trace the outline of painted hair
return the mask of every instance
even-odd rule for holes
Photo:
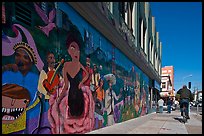
[[[2,87],[2,96],[11,97],[9,98],[18,99],[25,99],[30,101],[30,96],[29,91],[25,88],[16,84],[4,84]]]
[[[81,34],[78,29],[74,26],[72,27],[71,28],[68,32],[67,37],[66,44],[67,50],[69,48],[70,44],[70,43],[75,42],[78,44],[79,48],[80,49],[81,49],[83,41],[81,35]]]
[[[46,62],[43,67],[43,69],[47,74],[48,70],[48,62],[47,64],[48,55],[53,54],[54,56],[54,52],[53,52],[49,50],[49,51],[46,52],[45,61]]]

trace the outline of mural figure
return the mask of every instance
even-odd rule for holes
[[[114,118],[114,97],[117,101],[121,96],[121,92],[118,97],[117,95],[116,97],[116,95],[113,89],[112,90],[112,85],[115,85],[116,83],[116,79],[114,75],[113,74],[109,74],[104,76],[108,82],[109,87],[108,88],[106,91],[105,96],[105,108],[107,112],[107,125],[109,126],[114,124],[115,123]]]
[[[13,48],[15,52],[15,63],[13,64],[7,64],[2,67],[2,84],[9,83],[11,83],[19,85],[26,88],[29,91],[30,95],[30,105],[28,106],[32,105],[37,98],[37,88],[39,76],[31,71],[33,64],[36,64],[37,62],[36,56],[34,51],[33,50],[28,44],[24,42],[19,42],[21,43],[17,43]],[[37,106],[33,109],[35,110],[28,111],[29,120],[27,120],[27,122],[32,120],[32,123],[35,124],[35,120],[37,124],[37,120],[36,116],[39,114],[37,114],[39,111],[39,105],[35,105]],[[27,128],[30,130],[32,130],[35,125],[34,124],[31,128]],[[29,130],[28,134],[30,132]]]
[[[104,86],[104,80],[105,79],[101,78],[99,80],[99,86],[96,90],[96,96],[94,97],[95,99],[95,114],[94,112],[95,116],[95,125],[96,127],[95,126],[96,130],[98,128],[102,128],[102,124],[104,120],[103,118],[104,102],[105,97]]]
[[[55,8],[51,11],[50,12],[48,17],[45,12],[46,11],[43,11],[35,2],[34,5],[36,11],[41,18],[44,22],[46,25],[47,26],[38,26],[37,28],[41,30],[48,38],[49,36],[49,34],[52,29],[56,27],[55,23],[53,23],[56,13],[56,9]]]
[[[128,96],[127,98],[128,89],[126,76],[124,80],[123,93],[123,100],[124,108],[127,104],[128,99],[127,101]]]
[[[43,121],[41,121],[45,124],[43,126],[50,126],[48,119],[48,110],[50,106],[49,105],[49,100],[51,95],[56,98],[58,94],[59,96],[59,91],[62,86],[59,85],[61,85],[60,82],[62,79],[62,78],[59,73],[59,68],[63,63],[64,60],[62,58],[62,61],[58,63],[57,69],[56,67],[55,69],[56,64],[55,57],[53,53],[51,52],[47,52],[46,58],[46,62],[43,69],[40,73],[39,81],[38,82],[38,88],[39,92],[43,94],[43,98],[45,98],[41,101],[42,107],[40,108],[43,108],[41,113],[43,118]],[[42,126],[42,125],[40,122],[41,126]],[[43,127],[39,128],[41,129]]]
[[[37,60],[36,63],[34,63],[39,71],[41,71],[44,65],[44,64],[41,59],[35,44],[35,41],[34,41],[32,36],[28,30],[19,24],[13,24],[12,27],[12,29],[15,33],[16,37],[11,37],[7,36],[8,40],[5,40],[5,37],[4,39],[2,35],[2,55],[5,56],[9,56],[14,54],[16,52],[13,49],[14,45],[16,45],[16,44],[21,42],[22,40],[22,36],[20,32],[17,28],[17,27],[20,28],[23,33],[24,34],[27,41],[27,43],[32,50],[34,53],[35,51],[35,59]],[[7,41],[9,40],[10,42]]]
[[[140,107],[140,94],[141,96],[140,91],[140,87],[139,76],[137,72],[136,74],[136,78],[134,92],[135,90],[135,97],[134,106],[137,114],[138,114]]]
[[[59,88],[60,80],[60,76],[61,78],[59,71],[60,66],[64,63],[64,59],[60,60],[62,61],[58,63],[56,63],[54,54],[51,52],[47,52],[46,59],[47,65],[45,65],[42,71],[41,71],[39,80],[38,84],[38,88],[39,92],[40,92],[45,95],[45,100],[48,101],[49,101],[50,94],[51,95],[56,95],[57,93],[57,89]],[[56,64],[58,64],[57,66],[56,68]]]
[[[142,96],[140,105],[141,109],[141,116],[145,115],[147,111],[147,101],[146,103],[147,97],[146,99],[147,94],[145,90],[145,87],[143,82],[142,91]]]
[[[56,92],[54,92],[54,91],[56,87],[56,85],[53,90],[49,90],[49,88],[46,88],[46,85],[44,86],[45,83],[43,85],[43,81],[44,82],[49,82],[47,81],[48,75],[46,74],[50,71],[55,71],[55,57],[53,53],[49,52],[48,52],[46,56],[46,62],[43,68],[43,70],[41,70],[39,79],[38,84],[38,88],[39,92],[41,92],[45,97],[45,102],[48,102],[51,94]],[[56,75],[57,79],[57,84],[59,81],[59,77],[60,76]]]
[[[35,107],[35,105],[39,103],[39,99],[36,99],[34,103],[32,105],[28,106],[30,102],[30,96],[29,91],[25,88],[16,84],[5,84],[3,85],[2,86],[2,134],[10,134],[8,133],[18,134],[18,132],[25,133],[24,131],[26,128],[26,112],[34,107]],[[42,97],[40,93],[37,94],[41,97]]]
[[[87,75],[87,73],[85,72],[88,72],[88,78],[85,80],[84,85],[90,87],[91,91],[94,92],[95,90],[94,85],[91,85],[92,79],[93,69],[91,67],[91,61],[90,56],[89,54],[86,58],[86,64],[85,69],[87,70],[82,72],[82,75],[84,79]]]
[[[88,78],[89,75],[88,72],[80,62],[80,48],[82,47],[81,38],[80,32],[77,30],[70,30],[68,33],[66,44],[68,54],[70,55],[72,60],[64,63],[63,71],[64,85],[62,89],[62,91],[57,102],[54,99],[53,101],[50,97],[50,102],[51,106],[50,106],[48,119],[49,119],[52,129],[52,133],[56,134],[57,133],[83,133],[88,132],[92,130],[94,126],[94,110],[95,110],[93,98],[89,87],[84,85],[84,83]],[[82,70],[86,73],[86,77],[82,77]]]
[[[93,85],[95,89],[96,90],[99,86],[100,72],[99,74],[98,68],[96,64],[93,65],[93,69],[92,80],[91,85]]]

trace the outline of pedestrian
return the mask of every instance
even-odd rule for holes
[[[167,113],[171,113],[172,100],[169,96],[168,98],[167,103]]]
[[[163,113],[163,107],[164,101],[161,97],[158,102],[159,109],[159,113]]]

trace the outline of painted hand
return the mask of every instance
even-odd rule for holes
[[[9,70],[13,70],[11,71],[17,72],[18,71],[18,67],[17,64],[9,64],[7,65],[8,69]]]
[[[78,87],[80,90],[83,84],[81,81],[78,86]]]
[[[42,99],[43,95],[42,93],[38,92],[37,91],[37,95]]]

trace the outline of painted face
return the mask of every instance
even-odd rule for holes
[[[79,60],[80,54],[80,52],[78,44],[76,42],[72,42],[69,47],[68,50],[69,55],[71,56],[72,60]]]
[[[47,57],[48,68],[49,67],[54,68],[55,64],[55,58],[54,54],[50,53]]]
[[[19,70],[22,74],[26,74],[27,72],[31,70],[32,66],[32,63],[27,53],[24,49],[23,49],[20,48],[16,50],[15,55],[15,62],[18,66]]]
[[[90,58],[87,57],[86,60],[86,64],[89,68],[90,66],[90,60],[91,62]]]
[[[96,71],[97,71],[97,66],[95,64],[93,70]]]
[[[28,100],[24,99],[13,99],[9,97],[5,96],[2,96],[2,102],[3,100],[2,107],[2,123],[7,124],[12,123],[19,118],[21,118],[22,113],[26,112],[26,106],[28,102]]]

